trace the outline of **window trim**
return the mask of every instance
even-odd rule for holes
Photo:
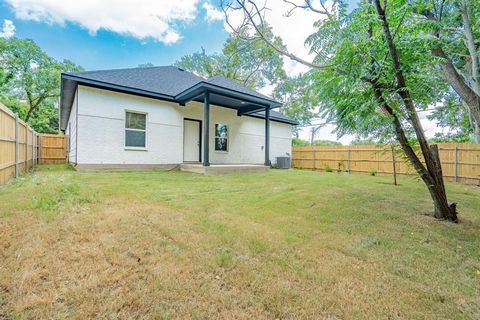
[[[148,151],[148,112],[139,111],[137,110],[125,109],[124,112],[124,117],[123,121],[124,125],[124,132],[123,130],[124,136],[124,150],[137,151]],[[128,130],[132,131],[145,132],[145,147],[139,147],[127,146],[126,143],[126,131]],[[128,128],[126,127],[126,123],[127,113],[132,113],[145,115],[145,130],[139,129],[134,129]]]
[[[228,153],[230,149],[229,141],[230,141],[229,137],[230,133],[230,125],[227,123],[223,123],[219,122],[214,124],[214,152],[221,153]],[[226,136],[227,144],[227,150],[216,150],[216,141],[215,141],[217,138],[222,139],[222,137],[217,137],[216,132],[217,132],[216,127],[218,125],[225,125],[227,128],[227,138]],[[225,139],[224,137],[223,139]]]

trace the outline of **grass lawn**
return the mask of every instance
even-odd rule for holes
[[[77,173],[66,166],[42,166],[39,171],[0,188],[0,319],[46,318],[67,319],[74,318],[235,319],[480,319],[480,191],[477,187],[448,183],[449,200],[458,202],[460,224],[437,221],[425,215],[431,211],[432,205],[424,185],[413,178],[400,178],[400,186],[392,186],[391,178],[291,170],[263,173],[208,176],[179,172]]]

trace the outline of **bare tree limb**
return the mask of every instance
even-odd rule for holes
[[[327,65],[320,65],[299,57],[296,55],[291,53],[285,48],[280,47],[272,41],[265,35],[264,31],[267,27],[265,21],[265,11],[267,10],[264,6],[261,10],[253,0],[236,0],[235,2],[239,7],[235,7],[230,4],[221,3],[226,19],[226,23],[234,33],[248,40],[254,39],[257,37],[246,37],[238,31],[242,29],[251,26],[260,39],[280,54],[289,58],[308,67],[316,69],[325,69],[331,67]],[[242,10],[244,15],[243,21],[239,27],[234,27],[229,19],[228,10]]]

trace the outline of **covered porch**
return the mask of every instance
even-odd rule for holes
[[[186,162],[181,166],[181,170],[209,174],[235,172],[263,172],[268,170],[271,164],[270,159],[270,110],[281,106],[279,103],[265,96],[261,96],[255,92],[248,92],[243,87],[239,90],[234,90],[237,88],[225,88],[225,83],[220,86],[207,82],[201,82],[176,96],[180,105],[185,105],[191,101],[199,102],[203,104],[203,118],[201,122],[197,120],[200,127],[200,151],[199,161],[195,163]],[[237,159],[239,163],[211,163],[211,139],[210,135],[211,127],[211,105],[236,110],[237,117],[246,116],[250,116],[264,119],[264,140],[263,147],[264,159],[263,163],[253,164],[241,163],[241,159]],[[184,138],[184,144],[188,142]]]

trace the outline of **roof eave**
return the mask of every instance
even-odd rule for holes
[[[64,86],[67,81],[71,81],[74,85],[76,90],[77,85],[79,84],[91,87],[106,89],[117,92],[133,94],[146,97],[159,99],[174,102],[176,102],[173,96],[166,95],[140,89],[118,85],[100,81],[89,79],[66,73],[61,73],[61,114],[60,129],[64,131],[66,129],[71,110],[71,109],[75,94],[75,90],[65,95]]]
[[[217,94],[235,99],[237,99],[256,104],[259,104],[266,107],[270,107],[271,109],[280,107],[283,105],[277,101],[254,96],[250,94],[242,92],[212,84],[204,81],[202,81],[185,90],[179,94],[174,97],[179,103],[184,104],[194,99],[208,91],[208,92]]]
[[[176,96],[172,96],[135,88],[118,85],[101,81],[84,78],[80,76],[65,73],[61,73],[61,130],[66,130],[67,125],[78,84],[117,92],[126,93],[178,103],[183,104],[194,99],[208,91],[212,93],[261,105],[272,109],[281,107],[283,105],[277,101],[254,96],[250,94],[223,87],[202,81],[187,89]],[[275,117],[271,117],[272,120],[293,125],[299,125],[294,121]],[[252,114],[249,112],[248,116],[259,118],[264,118],[264,116]],[[65,84],[75,89],[65,92]]]
[[[299,124],[299,123],[293,120],[288,119],[284,119],[273,116],[270,116],[270,120],[287,124],[294,126]],[[265,119],[265,115],[253,114],[249,113],[251,114],[244,114],[244,116],[247,116],[256,118],[261,119]]]
[[[130,87],[124,86],[96,80],[93,80],[81,77],[68,74],[62,74],[62,79],[67,79],[75,81],[80,84],[96,87],[103,88],[111,89],[113,91],[129,93],[133,93],[144,96],[149,97],[158,98],[163,100],[172,101],[176,101],[174,97],[169,95],[161,94],[154,92],[146,90]]]

